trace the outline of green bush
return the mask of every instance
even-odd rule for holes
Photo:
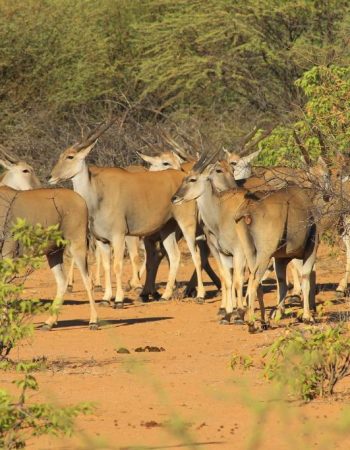
[[[38,436],[46,434],[56,435],[71,435],[74,428],[74,418],[81,414],[89,414],[92,410],[92,406],[88,403],[81,403],[75,406],[61,407],[45,403],[34,403],[28,404],[27,399],[28,391],[36,391],[39,389],[37,381],[31,373],[37,369],[38,363],[20,363],[15,366],[18,373],[23,374],[24,377],[14,382],[20,390],[18,397],[15,401],[4,389],[0,389],[0,448],[8,450],[15,449],[24,448],[28,439],[34,436]]]
[[[265,375],[268,379],[277,381],[291,390],[294,395],[306,401],[311,400],[319,396],[322,397],[332,395],[336,384],[345,377],[350,375],[350,340],[344,327],[340,325],[335,327],[314,328],[310,327],[302,330],[288,330],[285,335],[279,338],[269,347],[264,356],[266,364],[265,369]]]
[[[31,336],[33,332],[33,326],[31,322],[32,317],[44,310],[44,306],[36,299],[22,299],[23,287],[23,279],[25,279],[29,272],[39,267],[43,260],[43,254],[48,245],[54,242],[56,246],[65,244],[57,225],[45,228],[38,224],[34,226],[28,224],[20,218],[12,229],[13,238],[21,248],[23,255],[13,258],[0,259],[0,360],[8,356],[10,352],[17,343],[24,338]]]
[[[89,413],[92,409],[91,404],[83,403],[74,406],[62,407],[44,403],[27,403],[27,391],[38,391],[38,383],[32,372],[42,367],[41,362],[22,362],[15,364],[6,359],[10,352],[23,338],[30,337],[33,333],[33,326],[30,322],[33,316],[43,311],[43,307],[38,300],[28,299],[22,299],[23,289],[23,281],[28,273],[42,265],[44,250],[53,243],[57,246],[66,244],[57,225],[46,228],[39,224],[34,226],[28,224],[23,220],[19,219],[12,229],[13,238],[21,248],[20,256],[13,258],[7,258],[0,260],[0,369],[13,369],[14,364],[18,373],[23,374],[23,378],[14,382],[20,390],[18,398],[16,402],[5,389],[0,389],[0,448],[9,449],[15,449],[24,448],[29,437],[45,434],[61,435],[65,434],[70,435],[73,429],[74,419],[77,415]]]

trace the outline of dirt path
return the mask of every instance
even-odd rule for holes
[[[261,356],[264,348],[283,332],[283,321],[280,328],[255,335],[249,335],[245,326],[224,326],[218,324],[216,313],[220,303],[219,297],[215,296],[202,305],[189,301],[142,304],[136,301],[136,294],[129,292],[130,300],[122,311],[99,307],[100,318],[106,321],[100,331],[88,330],[88,304],[78,276],[75,292],[68,294],[58,327],[50,332],[36,331],[32,342],[24,343],[12,356],[18,358],[47,357],[51,369],[37,373],[41,393],[34,395],[33,400],[53,401],[63,405],[83,401],[96,402],[96,414],[78,419],[77,424],[78,433],[73,439],[42,438],[33,440],[29,448],[39,449],[112,448],[144,448],[161,449],[182,448],[205,449],[270,449],[329,448],[350,449],[350,434],[335,437],[328,431],[348,407],[350,383],[344,382],[337,389],[343,393],[331,401],[315,401],[307,405],[294,402],[280,402],[273,398],[268,384],[262,377]],[[318,281],[326,290],[318,295],[319,300],[334,299],[330,284],[339,280],[343,266],[344,254],[332,258],[324,247],[318,265]],[[54,291],[54,282],[49,270],[44,268],[31,276],[27,283],[27,295],[50,299]],[[233,353],[253,356],[255,366],[247,372],[231,371],[230,362]],[[335,319],[350,317],[349,303],[337,302],[330,309]],[[186,263],[182,264],[179,280],[187,280],[193,268],[186,257]],[[14,389],[10,383],[13,374],[0,372],[0,384],[8,389]],[[164,347],[161,352],[135,352],[135,348],[148,346]],[[275,289],[265,296],[268,306],[274,303]],[[165,264],[161,269],[160,280],[165,281],[167,269]],[[128,348],[130,354],[119,354],[115,351],[121,347]],[[44,317],[39,317],[36,321],[39,326]],[[258,413],[266,406],[266,415]]]

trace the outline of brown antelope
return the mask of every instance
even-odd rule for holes
[[[286,294],[286,267],[289,261],[295,258],[302,259],[302,287],[304,302],[303,320],[311,322],[310,303],[314,306],[314,299],[310,297],[310,279],[315,262],[318,243],[318,229],[316,224],[315,207],[306,190],[298,187],[291,187],[267,194],[253,194],[242,188],[222,195],[230,199],[235,208],[235,217],[237,233],[247,259],[250,272],[248,287],[249,306],[248,311],[248,320],[250,331],[255,331],[254,305],[257,296],[260,304],[262,325],[266,325],[262,290],[260,284],[262,278],[272,257],[275,257],[275,268],[278,280],[279,300],[281,307]]]
[[[110,244],[114,251],[114,268],[116,279],[116,286],[115,307],[122,307],[124,295],[121,278],[125,240],[125,236],[148,236],[158,231],[162,232],[163,227],[172,219],[177,222],[185,238],[192,256],[197,273],[198,285],[197,294],[199,298],[204,298],[205,293],[202,279],[200,258],[195,245],[195,234],[197,222],[195,203],[190,203],[181,207],[172,206],[171,198],[185,176],[181,171],[171,170],[156,172],[131,173],[121,168],[111,168],[87,167],[86,158],[96,143],[98,138],[115,120],[101,127],[90,135],[84,142],[78,143],[66,149],[60,156],[51,174],[50,183],[54,184],[61,180],[72,179],[74,191],[81,194],[86,201],[91,219],[91,229],[98,242],[102,252],[102,260],[108,274],[110,261]],[[163,244],[169,256],[170,267],[168,283],[163,294],[163,299],[169,299],[172,294],[180,258],[180,254],[176,243],[175,232],[162,234]],[[108,292],[106,300],[110,300],[112,292]]]
[[[1,257],[13,256],[17,249],[17,245],[12,238],[11,230],[17,218],[24,218],[29,225],[40,224],[45,227],[58,224],[64,238],[69,242],[68,247],[80,271],[90,304],[90,329],[97,329],[97,315],[94,300],[92,296],[90,281],[87,268],[87,236],[88,214],[85,202],[78,194],[66,189],[36,189],[24,191],[20,191],[5,187],[0,187],[0,228],[2,237],[1,244]],[[50,267],[55,277],[57,285],[57,291],[52,305],[51,312],[43,327],[50,330],[57,321],[59,309],[63,303],[63,297],[67,287],[67,280],[63,268],[63,247],[58,247],[52,243],[46,251],[46,256]]]
[[[244,189],[234,190],[230,193],[222,195],[232,196],[232,202],[236,203],[236,215],[237,231],[247,259],[250,271],[250,275],[248,288],[249,308],[248,318],[251,330],[255,330],[254,319],[254,302],[257,296],[261,306],[262,323],[265,323],[264,307],[260,282],[271,257],[275,257],[275,265],[278,282],[279,298],[279,306],[283,311],[283,303],[287,290],[285,281],[286,267],[289,261],[295,258],[302,260],[302,289],[304,301],[303,321],[313,321],[310,311],[310,304],[314,309],[314,280],[310,288],[310,280],[315,262],[320,231],[334,222],[334,215],[339,215],[338,200],[331,202],[326,199],[329,186],[329,174],[322,158],[317,165],[311,169],[306,178],[300,171],[302,188],[298,187],[288,187],[276,192],[265,193],[259,192],[251,193]],[[299,180],[298,171],[294,171],[294,182]]]
[[[166,133],[162,132],[162,136],[165,138],[166,142],[173,146],[174,151],[162,151],[156,156],[145,155],[138,152],[138,155],[146,162],[150,164],[149,169],[151,171],[157,171],[170,169],[181,170],[186,173],[192,168],[195,163],[187,152],[177,145],[176,141],[170,138]],[[203,234],[200,226],[197,231],[197,243],[200,251],[202,266],[219,290],[221,287],[221,282],[211,267],[208,259],[210,250],[214,250],[208,248],[208,243],[200,237]],[[152,250],[148,244],[148,251],[152,253],[152,268],[149,269],[155,277],[159,264],[164,256],[164,252]],[[184,294],[185,297],[191,297],[195,291],[195,287],[197,282],[196,275],[196,271],[194,271],[192,276],[186,287]],[[153,286],[154,282],[148,276],[146,280],[146,286],[149,284]],[[148,289],[146,288],[142,296],[147,298]],[[177,233],[178,238],[182,237],[179,230]],[[155,146],[151,146],[153,150],[158,150]],[[155,235],[152,239],[157,240]],[[152,243],[153,247],[158,244]]]
[[[4,166],[7,170],[1,177],[0,186],[7,186],[18,191],[23,190],[30,190],[40,188],[41,184],[39,180],[36,176],[33,168],[25,162],[20,160],[13,154],[0,147],[0,156],[1,154],[0,164]],[[57,285],[57,294],[53,305],[58,308],[65,292],[64,283],[65,285],[64,274],[61,267],[53,267],[53,270]],[[46,323],[46,328],[48,329],[57,321],[57,316],[55,317],[51,317]],[[92,312],[90,319],[91,325],[93,329],[97,323],[97,319]],[[1,203],[1,209],[3,213],[6,203]],[[50,262],[50,257],[48,257],[48,258]]]

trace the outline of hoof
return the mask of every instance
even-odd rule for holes
[[[95,285],[94,287],[94,291],[97,292],[103,292],[103,287],[100,285]]]
[[[233,324],[236,325],[244,325],[244,320],[242,318],[238,317],[234,318]]]
[[[98,323],[90,323],[89,325],[89,329],[92,330],[99,330],[99,326]]]
[[[143,287],[141,286],[137,286],[133,288],[132,288],[135,292],[140,293],[142,292]]]
[[[113,304],[113,308],[116,309],[123,309],[124,305],[123,307],[123,302],[116,302]]]
[[[258,330],[255,325],[254,323],[249,323],[248,326],[248,331],[250,334],[254,334],[258,332]]]
[[[43,331],[51,331],[51,330],[53,327],[53,325],[51,324],[44,323],[41,327],[40,329]]]
[[[196,299],[196,303],[200,304],[204,304],[205,303],[205,299],[202,297],[197,297]]]
[[[68,285],[67,288],[67,292],[71,293],[72,291],[73,293],[73,285]]]
[[[183,294],[183,297],[186,298],[195,298],[197,294],[195,288],[186,288]]]
[[[218,316],[220,317],[224,317],[226,315],[226,311],[225,308],[219,308],[218,312],[217,313]]]
[[[152,299],[156,301],[160,300],[161,298],[161,294],[159,292],[155,291],[155,292],[151,294]]]
[[[315,324],[315,318],[311,316],[310,317],[306,317],[304,318],[303,316],[302,321],[305,324]]]
[[[161,297],[161,295],[156,291],[152,293],[143,293],[141,292],[138,297],[141,302],[146,303],[147,303],[154,300],[154,301],[158,301]]]
[[[270,328],[270,324],[267,322],[263,322],[261,325],[261,329],[265,331],[269,329]]]
[[[219,322],[222,325],[230,325],[232,322],[231,323],[232,313],[226,313],[226,311],[225,310],[225,314]]]
[[[109,307],[110,305],[110,304],[109,300],[102,300],[97,304],[101,307]]]

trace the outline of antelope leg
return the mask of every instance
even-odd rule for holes
[[[126,236],[125,241],[126,239],[126,245],[127,247],[132,268],[132,277],[130,281],[130,287],[133,289],[142,289],[142,287],[139,276],[140,257],[139,254],[139,237],[133,236]]]
[[[301,290],[300,277],[303,263],[302,260],[298,259],[293,259],[290,265],[289,266],[292,273],[293,283],[293,289],[291,295],[292,296],[300,297],[301,293],[302,289]]]
[[[67,289],[67,278],[64,272],[63,263],[63,250],[47,255],[47,259],[50,267],[54,275],[56,283],[57,288],[55,297],[52,304],[50,308],[50,315],[46,321],[43,328],[51,329],[57,322],[58,316],[59,311],[63,303],[63,297]]]
[[[179,224],[180,226],[189,249],[195,266],[197,277],[197,298],[205,298],[205,291],[202,278],[201,265],[201,260],[199,252],[197,250],[195,243],[195,230],[191,227],[183,227]]]
[[[71,291],[73,290],[74,276],[74,264],[75,266],[74,258],[72,258],[70,262],[70,264],[68,274],[68,290]]]
[[[181,254],[177,243],[176,236],[176,232],[171,232],[162,240],[163,244],[168,256],[169,260],[169,272],[167,284],[164,292],[162,298],[166,300],[170,299],[172,295],[176,279],[177,272],[179,267]]]
[[[287,293],[287,284],[286,280],[287,266],[290,260],[288,259],[280,259],[274,258],[274,262],[277,281],[277,289],[278,293],[277,298],[277,309],[283,314],[284,310],[284,306],[285,300]]]
[[[118,308],[122,307],[124,298],[124,293],[122,285],[122,273],[124,256],[125,244],[125,234],[118,234],[114,237],[113,244],[113,254],[114,252],[113,266],[116,282],[116,286],[115,307]]]
[[[345,232],[342,237],[344,243],[346,248],[346,269],[345,273],[338,286],[336,289],[336,292],[341,293],[345,293],[347,289],[350,270],[350,231],[349,227],[350,223],[347,223],[346,227]],[[350,219],[347,220],[350,221]]]
[[[90,308],[90,318],[89,323],[91,329],[97,329],[98,325],[98,320],[95,302],[92,293],[92,285],[90,277],[88,271],[86,251],[79,248],[75,248],[72,244],[71,251],[73,256],[81,275],[83,282],[85,288],[88,296]]]
[[[112,295],[111,272],[111,249],[109,244],[100,241],[96,241],[96,247],[99,249],[101,257],[104,270],[105,280],[105,289],[103,299],[105,301],[109,301],[112,299]]]

